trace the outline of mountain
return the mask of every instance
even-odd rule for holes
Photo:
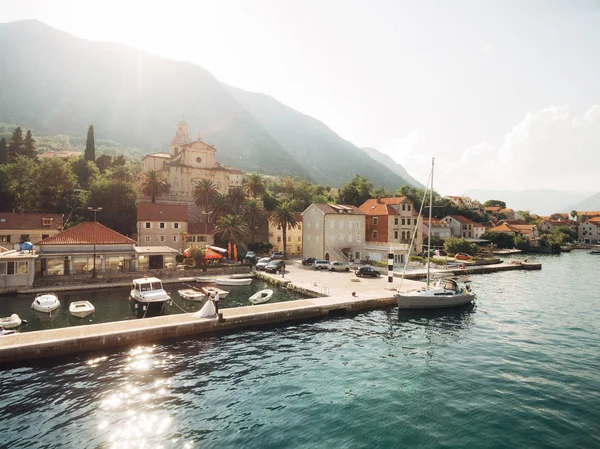
[[[245,91],[225,85],[204,69],[194,64],[166,59],[116,43],[98,42],[77,38],[35,20],[0,24],[0,71],[2,78],[0,89],[0,122],[17,123],[39,134],[78,136],[84,135],[89,125],[94,124],[96,138],[108,139],[139,148],[145,153],[165,150],[183,113],[192,130],[199,129],[202,140],[216,147],[218,160],[227,165],[266,174],[288,174],[338,188],[359,172],[375,183],[394,189],[408,182],[401,176],[370,158],[356,146],[343,139],[321,122],[298,112],[265,95]]]
[[[600,192],[599,192],[592,195],[577,203],[571,205],[567,210],[572,211],[570,210],[575,210],[579,212],[592,211],[600,211]]]
[[[389,156],[381,152],[374,148],[368,147],[363,147],[362,150],[366,153],[373,159],[379,163],[391,169],[395,173],[407,181],[412,185],[421,188],[426,187],[409,175],[409,174],[403,166],[397,163]]]
[[[528,210],[532,213],[544,216],[560,212],[569,212],[574,209],[568,206],[582,200],[591,194],[588,192],[566,191],[560,191],[544,189],[538,190],[510,191],[480,190],[469,190],[463,194],[481,202],[492,199],[505,201],[508,208],[512,208],[516,211],[521,210]]]

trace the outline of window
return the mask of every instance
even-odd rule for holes
[[[291,225],[288,225],[288,230],[291,230],[292,229]]]
[[[174,186],[177,187],[178,187],[178,179],[176,176],[174,179]]]
[[[22,262],[18,262],[17,270],[17,274],[27,274],[28,272],[28,262],[24,261],[20,261]]]
[[[374,239],[378,238],[378,233],[377,231],[373,231],[372,235]]]
[[[406,209],[406,205],[404,204],[402,204],[402,210],[405,211]]]
[[[297,239],[298,242],[300,242],[302,238],[300,237],[302,236],[298,236]]]
[[[53,219],[54,218],[42,218],[42,221],[44,226],[48,226],[52,225]]]
[[[178,237],[177,235],[173,235],[173,242],[177,242],[178,241]]]
[[[150,235],[146,235],[145,238],[145,242],[147,243],[151,242],[151,237]]]
[[[277,230],[281,230],[281,226],[277,226]]]
[[[288,236],[287,239],[288,242],[291,242],[292,241],[292,237],[290,236]]]
[[[201,242],[205,242],[206,240],[206,236],[198,236],[198,240],[196,241]]]
[[[0,263],[0,275],[6,275],[7,271],[7,265],[4,261],[3,263]]]
[[[47,234],[42,234],[41,236],[42,240],[47,238],[51,235]]]
[[[166,227],[166,223],[162,222],[159,224],[159,228],[162,229],[164,229]]]
[[[297,246],[296,249],[297,252],[300,252],[301,250],[301,246]]]
[[[11,242],[11,236],[9,235],[0,235],[0,242],[4,242],[9,243]]]
[[[407,218],[407,225],[411,225],[411,219],[409,218]]]
[[[373,225],[378,225],[378,217],[373,217]]]
[[[279,235],[277,238],[277,242],[281,242],[281,238]]]
[[[173,223],[173,228],[175,229],[179,229],[179,223],[177,222],[175,223]]]
[[[402,218],[402,224],[403,226],[407,223],[406,222],[405,218]]]
[[[159,242],[165,242],[165,237],[164,235],[160,235],[159,238]]]
[[[398,239],[399,233],[398,231],[394,231],[394,238],[397,239]]]
[[[15,274],[15,263],[13,262],[7,262],[7,274],[10,275]]]
[[[201,163],[202,159],[199,157],[197,157],[196,160],[197,163]]]
[[[151,227],[151,223],[149,222],[145,222],[144,228],[145,227],[146,229],[150,229]]]
[[[301,230],[302,229],[302,225],[303,224],[299,223],[297,225],[298,230]]]
[[[407,206],[407,210],[410,211],[411,211],[411,206],[409,203]]]
[[[396,218],[394,218],[394,225],[398,225],[399,224],[399,220],[396,216]]]

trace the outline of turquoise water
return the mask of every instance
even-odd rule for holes
[[[128,300],[130,287],[77,291],[57,293],[62,306],[51,314],[34,311],[31,307],[35,294],[0,296],[0,316],[9,316],[13,313],[17,313],[27,324],[20,327],[18,331],[23,332],[118,321],[140,319],[139,313],[133,307],[132,302]],[[270,302],[278,302],[306,298],[299,292],[274,287],[259,279],[255,279],[249,286],[229,286],[222,288],[230,292],[227,296],[220,300],[220,309],[252,305],[248,298],[258,291],[268,288],[275,290]],[[191,288],[195,289],[214,284],[180,283],[176,284],[165,284],[164,289],[171,294],[172,301],[164,307],[163,314],[171,314],[190,313],[198,310],[204,305],[204,301],[198,302],[185,300],[178,294],[178,290]],[[96,309],[95,313],[83,319],[74,317],[69,312],[69,306],[71,302],[85,300],[90,301]]]
[[[577,252],[536,258],[544,264],[542,271],[501,273],[472,277],[479,298],[474,308],[431,313],[403,312],[390,308],[325,320],[180,341],[62,359],[40,365],[0,370],[0,447],[153,448],[285,448],[444,447],[543,448],[600,447],[600,318],[597,305],[597,256]]]

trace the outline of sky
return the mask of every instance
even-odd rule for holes
[[[0,23],[31,18],[86,39],[120,42],[164,57],[198,64],[227,84],[272,96],[287,105],[324,122],[339,135],[357,145],[377,148],[405,167],[414,178],[427,182],[432,157],[436,157],[435,188],[445,194],[454,195],[473,189],[516,190],[541,188],[576,191],[599,191],[597,176],[600,165],[600,1],[507,0],[499,1],[302,0],[136,1],[2,0]]]

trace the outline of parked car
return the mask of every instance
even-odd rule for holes
[[[266,265],[265,270],[268,273],[275,273],[279,272],[282,266],[285,266],[285,262],[282,260],[272,260]]]
[[[312,257],[309,257],[302,259],[302,265],[312,265],[316,258]]]
[[[328,268],[331,271],[348,271],[350,270],[349,265],[339,261],[331,261]]]
[[[374,277],[378,277],[382,274],[380,272],[376,270],[371,267],[360,267],[356,269],[355,270],[355,275],[358,277],[367,277],[369,276]]]
[[[313,262],[312,266],[314,269],[318,269],[320,270],[329,268],[329,261],[325,260],[318,260],[318,259]]]
[[[271,262],[271,258],[267,257],[266,257],[259,259],[255,266],[255,269],[259,271],[265,270],[266,266]]]
[[[271,259],[275,260],[276,259],[283,259],[284,257],[284,252],[279,251],[277,252],[272,252],[270,255]]]
[[[471,260],[472,258],[473,257],[467,254],[462,253],[458,253],[453,257],[457,260]]]
[[[255,252],[253,251],[248,251],[245,256],[245,258],[255,258],[256,256]]]

